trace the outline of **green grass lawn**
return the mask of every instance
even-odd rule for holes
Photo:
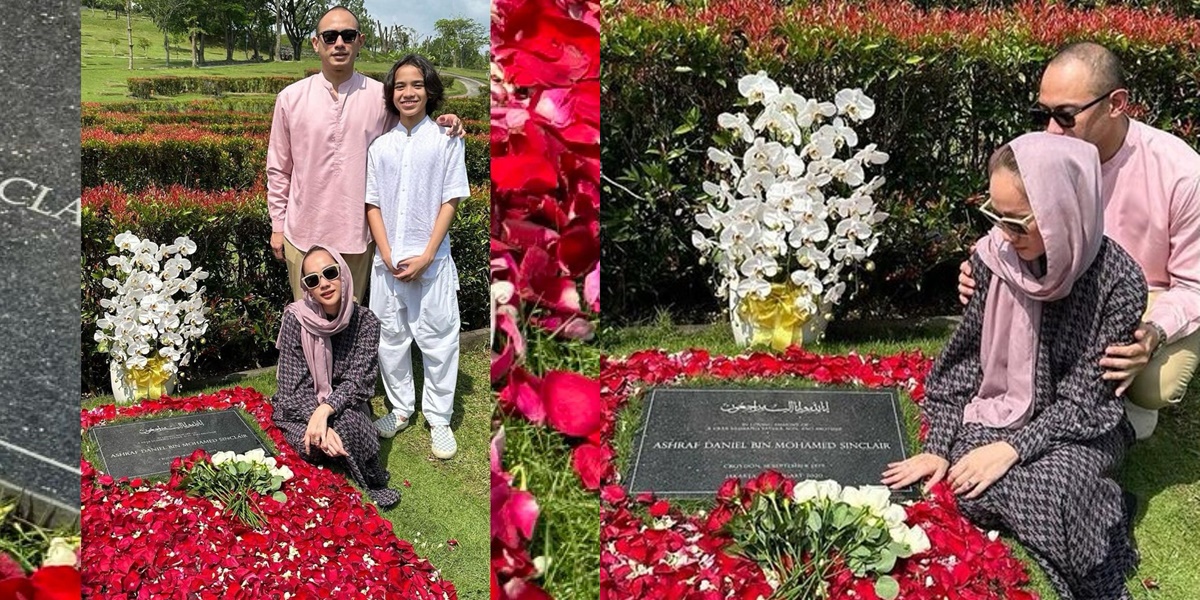
[[[418,555],[428,559],[457,589],[459,597],[465,600],[485,600],[489,594],[490,538],[490,472],[488,456],[492,407],[489,379],[490,357],[484,344],[477,342],[462,347],[454,416],[452,421],[459,447],[458,456],[448,461],[438,460],[431,455],[428,425],[418,416],[412,427],[390,440],[381,440],[381,452],[387,459],[393,487],[403,492],[401,504],[381,514],[392,522],[397,536],[412,543]],[[228,378],[223,382],[191,385],[175,392],[178,397],[212,392],[236,386],[251,387],[269,398],[277,388],[274,369],[246,378]],[[384,397],[380,387],[371,402],[376,417],[384,415]],[[83,406],[88,407],[111,403],[111,396],[87,399]],[[458,547],[453,550],[446,542],[457,539]],[[418,364],[416,386],[421,387],[420,368]],[[407,480],[411,487],[402,485]]]
[[[179,44],[172,44],[171,67],[167,68],[162,33],[147,19],[135,15],[133,20],[134,56],[134,71],[128,68],[128,46],[124,16],[114,20],[112,12],[94,11],[84,8],[81,17],[81,97],[83,102],[103,102],[129,99],[125,81],[130,77],[144,77],[166,75],[204,75],[248,77],[269,75],[302,76],[306,70],[319,68],[319,61],[306,53],[299,62],[250,62],[244,52],[235,50],[233,64],[225,64],[226,53],[222,45],[210,44],[206,49],[205,56],[209,65],[196,69],[191,68],[190,48],[185,40]],[[355,64],[360,71],[387,71],[392,62],[361,57]],[[438,68],[443,73],[468,77],[487,83],[488,72],[446,68]],[[466,89],[462,82],[457,81],[447,92],[447,97],[465,93]],[[149,40],[151,45],[144,51],[138,44],[139,39]],[[195,99],[201,96],[172,97],[179,100]],[[114,45],[110,40],[117,38],[121,41]]]
[[[1153,439],[1135,444],[1120,477],[1122,484],[1141,499],[1135,534],[1143,560],[1135,576],[1129,580],[1129,588],[1138,600],[1194,600],[1200,588],[1200,544],[1195,543],[1200,536],[1200,417],[1196,407],[1200,399],[1200,380],[1194,380],[1182,407],[1163,410]],[[653,325],[608,330],[602,333],[604,353],[616,357],[652,347],[675,351],[698,347],[715,354],[735,355],[742,352],[733,341],[728,325],[678,328],[665,320]],[[890,354],[901,350],[918,349],[933,357],[949,337],[949,330],[943,327],[896,329],[873,328],[856,330],[841,323],[834,323],[827,339],[810,349],[822,354],[843,354],[853,350],[861,353]],[[626,454],[638,424],[639,406],[636,399],[618,419],[617,453]],[[1026,559],[1037,592],[1048,600],[1058,597],[1026,553],[1014,542],[1016,554]],[[914,431],[916,410],[906,409],[910,431]],[[799,383],[776,379],[770,383],[782,387]]]
[[[506,444],[503,459],[505,469],[514,476],[513,486],[533,492],[540,511],[529,552],[532,557],[546,557],[546,571],[538,583],[556,599],[590,599],[599,597],[599,499],[597,494],[584,490],[571,464],[570,446],[561,434],[547,427],[538,427],[519,417],[505,418]],[[550,370],[569,370],[592,376],[598,375],[599,352],[595,345],[553,340],[537,329],[524,332],[531,351],[525,363],[532,373],[543,373]]]

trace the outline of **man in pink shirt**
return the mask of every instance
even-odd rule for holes
[[[1109,347],[1099,363],[1106,368],[1105,379],[1122,381],[1117,393],[1126,393],[1126,411],[1140,440],[1150,436],[1157,424],[1158,409],[1181,401],[1200,361],[1200,190],[1200,155],[1182,139],[1128,117],[1129,95],[1120,63],[1114,54],[1096,43],[1073,43],[1058,52],[1043,72],[1037,104],[1029,114],[1050,132],[1083,139],[1097,146],[1102,163],[1105,233],[1129,253],[1143,269],[1150,292],[1149,306],[1131,344]],[[968,263],[964,262],[959,280],[960,295],[964,300],[975,291]]]
[[[292,294],[297,301],[305,295],[300,282],[302,254],[316,244],[340,252],[352,273],[355,301],[362,301],[369,276],[372,248],[363,208],[366,186],[366,156],[371,142],[397,124],[397,118],[386,111],[383,84],[354,71],[354,62],[363,44],[356,15],[339,5],[321,17],[311,44],[321,60],[321,72],[286,87],[276,99],[267,156],[268,202],[272,224],[271,247],[276,258],[287,262]],[[454,115],[441,115],[436,123],[450,128],[449,135],[462,135],[461,121]]]

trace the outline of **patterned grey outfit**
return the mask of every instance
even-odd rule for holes
[[[992,274],[976,255],[971,260],[977,290],[967,307],[964,318],[927,377],[924,410],[930,425],[925,449],[954,463],[973,449],[1004,439],[1017,450],[1020,461],[978,498],[959,501],[963,512],[981,527],[1005,527],[1033,552],[1063,600],[1110,600],[1130,598],[1123,579],[1137,561],[1129,533],[1132,515],[1126,514],[1121,489],[1112,477],[1133,441],[1133,431],[1124,414],[1123,403],[1115,393],[1117,382],[1102,380],[1100,362],[1108,345],[1130,343],[1146,304],[1146,286],[1140,267],[1116,244],[1106,237],[1093,264],[1076,282],[1067,298],[1044,304],[1036,360],[1032,419],[1020,429],[994,429],[978,424],[963,424],[963,410],[980,388],[982,377],[980,350],[985,303]]]
[[[280,357],[277,371],[278,387],[273,403],[273,422],[282,430],[290,446],[307,461],[317,464],[333,464],[347,469],[354,480],[367,490],[373,501],[383,507],[394,505],[400,498],[400,492],[387,487],[390,475],[380,463],[378,437],[372,422],[369,400],[374,393],[378,369],[377,352],[380,334],[380,324],[374,314],[364,307],[355,305],[352,317],[345,329],[331,337],[333,358],[332,392],[326,401],[335,411],[328,421],[328,426],[338,433],[349,456],[332,459],[316,448],[304,454],[304,436],[309,419],[317,407],[314,382],[303,353],[301,338],[302,326],[293,315],[285,313],[280,336]]]

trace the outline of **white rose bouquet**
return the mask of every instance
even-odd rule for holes
[[[184,462],[180,487],[195,496],[208,498],[251,528],[261,528],[267,521],[260,511],[253,491],[259,496],[267,496],[281,503],[287,502],[287,496],[281,490],[283,483],[292,479],[295,475],[287,465],[279,466],[275,458],[267,456],[261,448],[238,454],[231,451],[216,452],[208,460],[200,459],[190,463]]]
[[[769,342],[780,350],[793,341],[792,331],[815,317],[823,321],[825,312],[845,295],[850,268],[871,256],[880,241],[875,227],[889,216],[877,210],[872,195],[884,184],[882,175],[867,179],[867,168],[886,163],[889,157],[872,143],[857,149],[861,140],[852,126],[873,116],[876,104],[858,89],[842,89],[830,103],[804,97],[787,87],[781,87],[763,71],[739,79],[738,88],[748,108],[762,106],[754,116],[746,112],[720,114],[717,125],[731,133],[728,144],[708,149],[708,158],[723,174],[716,182],[704,182],[703,187],[711,202],[695,217],[700,229],[693,232],[693,244],[714,261],[718,276],[716,293],[728,299],[740,343]],[[763,326],[784,329],[752,340],[740,331],[739,321],[773,321]]]
[[[828,580],[841,559],[855,577],[874,577],[876,595],[887,600],[894,600],[899,592],[898,582],[888,574],[894,569],[897,559],[918,555],[931,549],[929,539],[919,526],[907,526],[905,507],[890,502],[890,490],[883,486],[843,487],[833,480],[819,481],[808,480],[795,483],[791,496],[764,492],[755,496],[749,507],[735,514],[725,526],[731,537],[735,552],[758,563],[776,590],[773,598],[803,600],[828,597]]]

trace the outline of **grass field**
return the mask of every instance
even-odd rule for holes
[[[1119,478],[1124,487],[1136,494],[1141,502],[1135,533],[1142,560],[1136,575],[1127,582],[1137,600],[1194,600],[1200,593],[1200,544],[1195,543],[1200,534],[1200,396],[1200,381],[1194,380],[1182,407],[1163,410],[1158,428],[1152,439],[1135,444]],[[608,330],[603,335],[605,354],[622,357],[640,349],[658,348],[674,351],[701,347],[716,355],[734,355],[742,352],[733,341],[727,325],[682,329],[664,321],[656,325]],[[843,326],[811,350],[824,354],[844,354],[852,350],[861,353],[888,354],[917,348],[934,357],[948,338],[948,331],[926,330],[851,330]],[[627,454],[640,411],[635,401],[618,419],[618,454]],[[1034,588],[1046,600],[1058,598],[1038,568],[1027,559],[1034,581]],[[774,379],[770,384],[784,386],[797,383]],[[1027,554],[1014,543],[1017,555],[1028,559]],[[916,417],[916,411],[905,410],[910,420]]]
[[[428,559],[457,589],[459,597],[465,600],[483,600],[489,597],[490,504],[489,448],[492,404],[489,382],[490,357],[483,343],[473,343],[462,348],[453,424],[460,451],[454,459],[442,461],[432,457],[427,423],[419,416],[409,429],[390,440],[381,440],[381,454],[387,458],[393,486],[404,494],[401,503],[381,515],[392,522],[397,536],[412,543],[418,555]],[[274,369],[244,379],[233,379],[219,383],[185,388],[174,393],[178,398],[236,386],[251,387],[269,398],[277,388]],[[385,409],[382,389],[377,389],[372,405],[375,416],[383,416]],[[85,400],[84,407],[113,403],[111,396]],[[418,364],[415,385],[421,389],[420,368]],[[451,539],[457,540],[458,548],[450,548],[446,542]]]
[[[134,70],[128,70],[128,47],[125,18],[115,19],[112,12],[94,11],[84,8],[81,17],[81,96],[83,102],[101,102],[127,99],[126,78],[168,75],[204,75],[248,77],[252,76],[275,75],[302,77],[306,70],[319,68],[319,60],[306,53],[300,62],[250,62],[243,51],[234,51],[234,63],[225,63],[226,51],[221,45],[210,45],[205,49],[208,66],[192,69],[190,61],[190,48],[186,39],[172,45],[171,66],[167,67],[162,33],[147,19],[135,16],[133,20],[134,54]],[[356,63],[356,69],[363,71],[387,71],[392,61],[380,61],[361,56]],[[445,74],[464,76],[486,83],[489,75],[484,71],[474,71],[440,67]],[[467,89],[460,80],[447,91],[447,97],[464,93]],[[144,50],[138,45],[140,39],[149,40],[150,46]],[[181,100],[197,99],[199,95],[172,97]],[[121,40],[113,44],[113,38]]]

